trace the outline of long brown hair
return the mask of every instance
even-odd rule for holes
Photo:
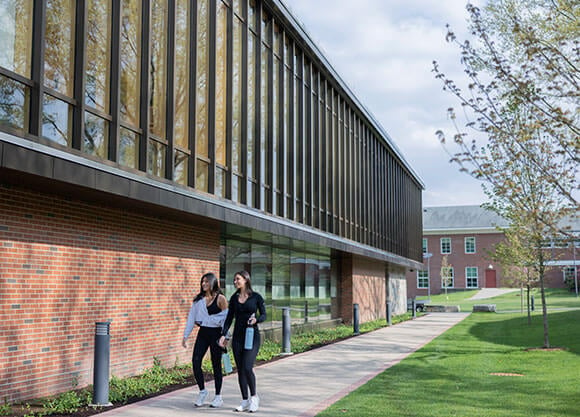
[[[210,292],[212,296],[222,294],[221,288],[219,286],[219,281],[213,273],[210,272],[203,275],[200,280],[200,291],[194,299],[195,302],[201,299],[205,296],[205,292],[203,291],[203,287],[202,283],[205,277],[206,278],[210,287]]]
[[[246,286],[245,284],[246,291],[249,295],[253,293],[252,287],[251,284],[251,277],[249,273],[245,270],[237,271],[234,275],[234,277],[238,275],[245,279],[246,281]],[[239,292],[240,290],[239,289],[235,292]]]

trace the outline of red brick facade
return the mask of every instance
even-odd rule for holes
[[[219,230],[146,216],[120,209],[113,209],[11,187],[0,186],[0,351],[0,389],[2,400],[25,399],[48,395],[92,383],[95,321],[111,321],[111,374],[120,377],[134,374],[152,365],[154,356],[169,365],[190,360],[191,351],[181,348],[181,336],[192,297],[199,287],[199,278],[205,271],[219,272]]]
[[[435,234],[423,236],[427,241],[427,252],[433,254],[429,261],[425,260],[423,265],[425,270],[430,269],[430,291],[426,288],[418,288],[417,270],[408,271],[406,275],[408,297],[425,297],[429,294],[439,294],[443,292],[441,277],[441,264],[443,256],[441,252],[441,238],[451,238],[451,253],[447,255],[448,264],[453,267],[454,275],[454,284],[451,290],[460,290],[493,287],[514,287],[514,282],[509,276],[504,274],[499,265],[491,259],[490,255],[497,244],[504,240],[504,235],[498,232],[492,233]],[[544,281],[546,288],[565,288],[561,266],[547,266]],[[548,263],[565,259],[569,260],[573,258],[572,248],[547,249],[545,253]],[[476,267],[478,274],[478,287],[468,287],[466,276],[466,267]],[[465,253],[465,237],[475,237],[476,253]]]

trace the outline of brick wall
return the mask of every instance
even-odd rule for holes
[[[111,374],[120,377],[135,374],[152,365],[155,356],[166,366],[190,360],[191,350],[181,348],[181,335],[193,295],[199,290],[199,278],[204,272],[219,272],[219,230],[189,225],[78,201],[0,185],[0,324],[0,390],[2,398],[10,401],[34,398],[92,384],[94,330],[96,321],[111,321]]]
[[[353,280],[353,303],[359,303],[360,323],[386,317],[386,295],[387,291],[386,284],[386,274],[385,267],[383,263],[355,256],[353,259],[353,266],[352,270]]]

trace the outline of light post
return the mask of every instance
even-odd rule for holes
[[[427,259],[427,263],[428,281],[428,299],[430,303],[430,275],[431,277],[430,270],[430,258],[434,255],[431,253],[424,253],[423,256],[424,259]]]

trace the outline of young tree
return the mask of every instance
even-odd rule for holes
[[[457,163],[461,170],[483,181],[485,191],[492,203],[488,206],[510,222],[515,231],[527,237],[533,259],[532,267],[538,276],[541,290],[544,327],[544,347],[550,347],[544,285],[546,263],[543,242],[567,232],[560,227],[563,216],[578,213],[578,153],[580,149],[580,94],[579,9],[573,2],[566,0],[547,2],[536,0],[491,0],[483,11],[472,5],[467,6],[475,43],[458,41],[450,29],[446,38],[459,46],[463,63],[468,80],[468,91],[464,92],[434,64],[435,77],[443,81],[443,88],[458,99],[467,118],[465,125],[459,124],[453,107],[448,110],[457,130],[452,139],[459,150],[452,154],[451,161]],[[446,142],[444,133],[439,130],[438,135],[442,144]]]
[[[449,264],[447,255],[442,256],[442,261],[440,271],[441,283],[445,290],[445,294],[447,301],[448,299],[447,289],[452,285],[453,281],[453,268],[451,264]]]
[[[524,302],[523,291],[526,287],[526,304],[527,308],[528,324],[531,324],[530,288],[537,283],[538,279],[537,273],[533,267],[535,263],[535,258],[533,248],[527,243],[531,240],[529,236],[524,235],[526,229],[520,226],[515,227],[514,226],[499,229],[505,234],[505,240],[497,244],[493,250],[489,254],[491,259],[500,264],[505,277],[510,280],[512,285],[518,286],[521,290],[522,300],[522,313]]]

